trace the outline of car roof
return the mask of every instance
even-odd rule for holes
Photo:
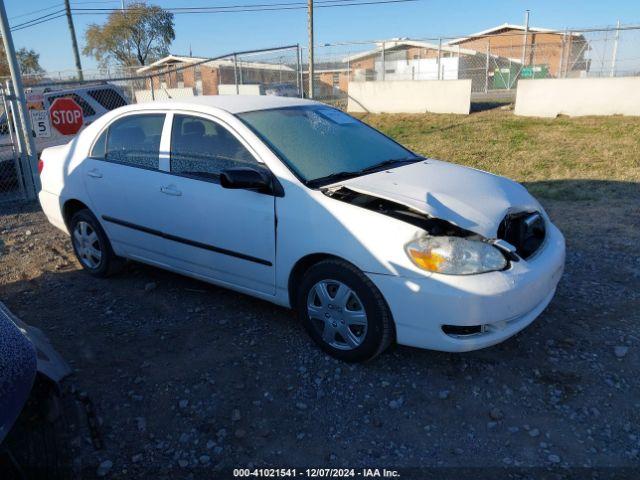
[[[134,104],[127,107],[121,107],[133,110],[140,110],[161,108],[171,110],[184,109],[202,111],[212,108],[225,111],[232,114],[254,111],[297,106],[322,105],[318,102],[292,97],[284,97],[265,95],[204,95],[185,98],[162,101]]]

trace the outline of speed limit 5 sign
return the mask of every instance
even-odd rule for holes
[[[46,138],[51,137],[51,130],[49,116],[47,110],[30,110],[31,122],[35,137],[40,138]]]

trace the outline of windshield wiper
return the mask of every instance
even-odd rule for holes
[[[308,181],[307,184],[309,187],[314,188],[318,186],[322,186],[328,184],[334,183],[341,180],[344,180],[355,177],[360,175],[360,172],[356,171],[356,172],[343,171],[341,172],[336,172],[326,176],[312,180]]]
[[[383,170],[387,167],[400,164],[407,163],[414,163],[425,159],[422,157],[416,156],[414,157],[406,157],[393,159],[389,159],[379,163],[362,169],[357,172],[359,174],[369,173],[374,172],[379,170]]]
[[[408,157],[385,160],[374,165],[355,171],[346,171],[336,172],[326,176],[306,182],[312,188],[325,185],[371,173],[382,170],[393,165],[396,165],[406,163],[415,163],[424,159],[425,157],[415,156],[413,157]]]

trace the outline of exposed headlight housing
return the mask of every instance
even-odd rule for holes
[[[444,236],[430,236],[426,235],[405,245],[406,252],[415,265],[424,270],[443,274],[456,275],[467,275],[502,270],[508,265],[508,261],[500,250],[488,243],[478,240],[470,240],[462,237]]]

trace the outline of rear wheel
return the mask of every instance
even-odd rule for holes
[[[354,266],[344,261],[331,259],[320,262],[309,269],[305,274],[297,293],[296,303],[298,316],[311,337],[324,351],[341,360],[352,362],[366,361],[373,358],[386,349],[391,342],[393,329],[390,312],[380,292],[370,280]]]
[[[71,239],[75,255],[85,270],[89,273],[97,277],[105,277],[115,272],[121,267],[123,260],[118,257],[114,254],[110,243],[104,231],[95,216],[87,209],[83,209],[74,214],[70,222]]]

